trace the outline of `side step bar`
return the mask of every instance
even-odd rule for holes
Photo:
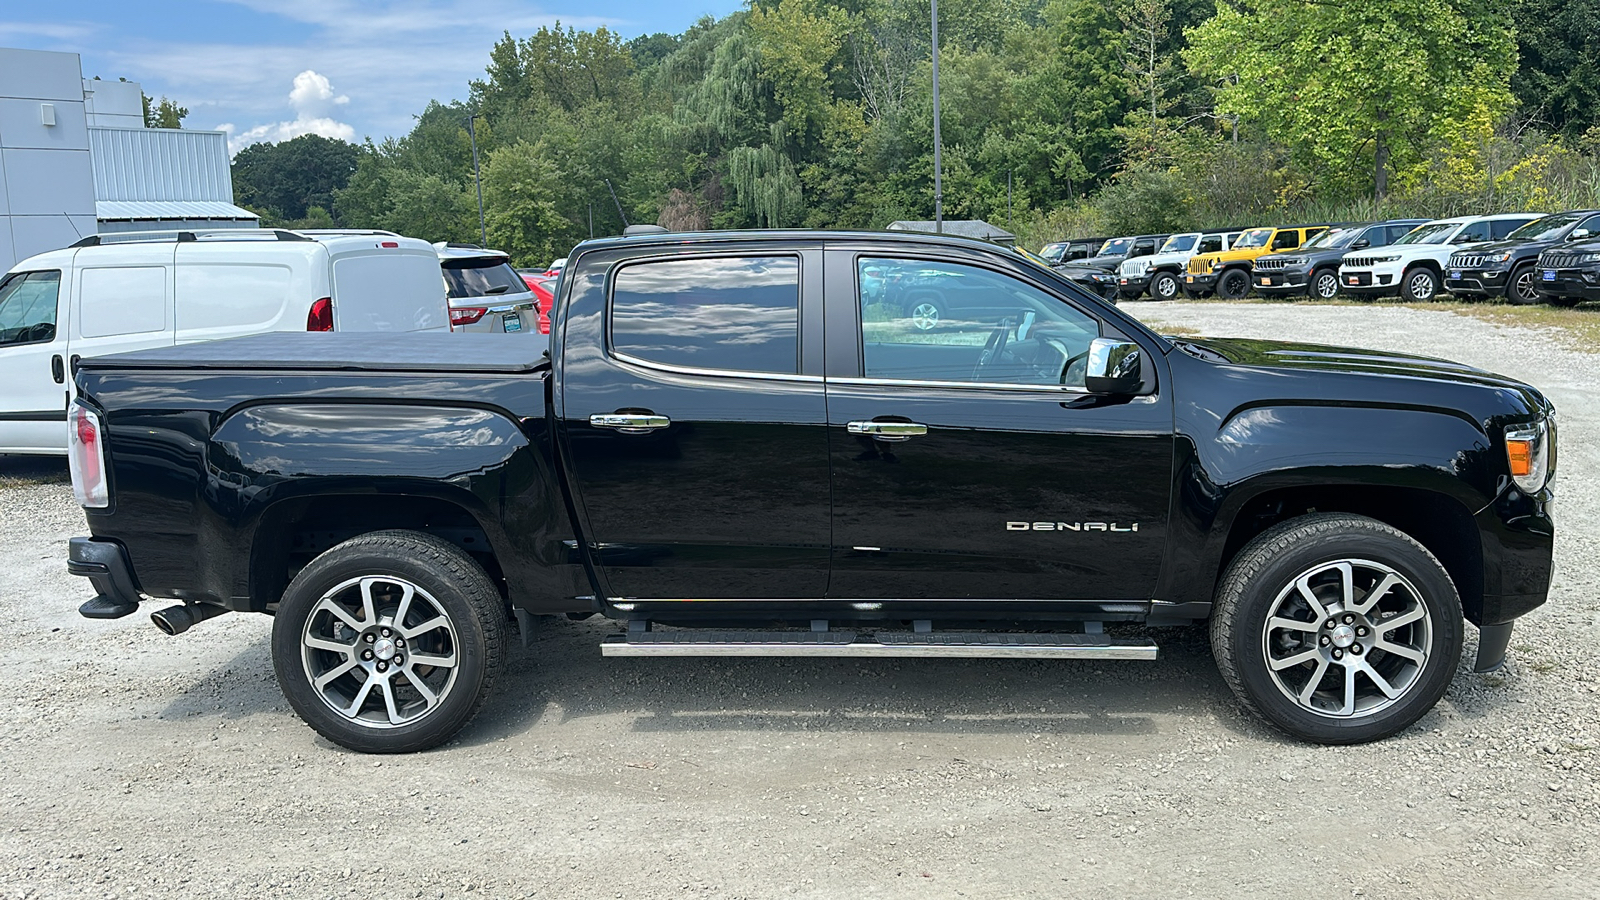
[[[633,632],[608,636],[601,643],[602,656],[660,656],[877,657],[1022,658],[1155,660],[1158,646],[1146,640],[1112,638],[1103,634],[949,633],[876,632],[870,635],[847,631],[806,632],[756,631],[687,631]]]

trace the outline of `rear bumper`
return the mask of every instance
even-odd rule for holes
[[[87,537],[73,537],[69,541],[68,573],[89,579],[97,595],[79,607],[80,613],[89,618],[118,618],[136,611],[141,597],[125,549],[118,543]]]

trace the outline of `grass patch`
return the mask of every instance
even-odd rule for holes
[[[62,457],[0,456],[0,489],[38,485],[59,485],[70,484],[70,476],[66,459]]]

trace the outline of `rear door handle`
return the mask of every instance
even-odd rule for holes
[[[53,355],[51,359],[51,369],[54,382],[58,384],[63,384],[65,380],[65,368],[62,356],[58,355]]]
[[[847,423],[847,433],[869,435],[879,440],[892,441],[904,441],[913,436],[925,435],[928,429],[926,425],[918,423],[894,421],[852,421]]]
[[[611,413],[590,415],[589,422],[592,427],[612,428],[623,434],[647,434],[655,430],[666,428],[670,425],[670,419],[666,416],[647,413]]]

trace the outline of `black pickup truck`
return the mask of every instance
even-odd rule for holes
[[[287,699],[325,737],[364,752],[416,751],[449,739],[483,703],[508,634],[540,615],[606,616],[619,626],[599,647],[604,656],[737,655],[1151,659],[1150,626],[1208,622],[1216,662],[1241,702],[1293,736],[1342,744],[1382,738],[1412,724],[1441,698],[1463,652],[1465,619],[1479,627],[1477,670],[1502,664],[1514,619],[1545,602],[1551,576],[1555,411],[1534,387],[1461,364],[1399,354],[1255,341],[1164,338],[1045,267],[993,246],[950,237],[889,233],[760,232],[597,239],[574,250],[559,288],[548,356],[497,335],[278,334],[83,360],[70,424],[72,477],[94,536],[71,541],[69,568],[95,585],[85,616],[122,617],[151,597],[179,601],[152,617],[169,634],[226,611],[272,614],[272,660]],[[945,301],[937,324],[915,318],[929,298]]]

